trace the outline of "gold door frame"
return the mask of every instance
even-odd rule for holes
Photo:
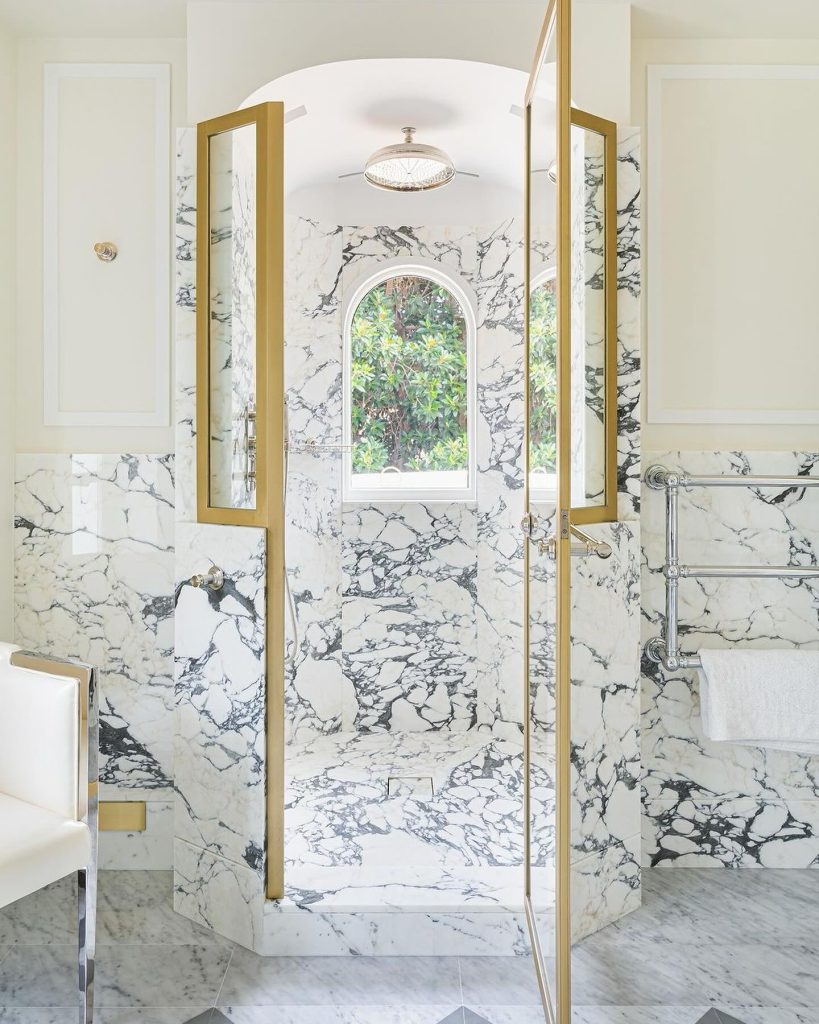
[[[284,896],[284,626],[283,603],[285,563],[284,553],[284,103],[266,102],[202,122],[197,130],[197,195],[196,350],[197,520],[204,523],[265,528],[266,543],[266,847],[266,895],[271,900]],[[220,508],[210,504],[210,336],[210,137],[250,124],[256,125],[256,172],[257,194],[256,223],[256,405],[257,413],[256,508]]]
[[[616,185],[617,163],[617,126],[614,122],[576,108],[571,108],[571,124],[604,137],[604,234],[603,243],[605,343],[604,398],[604,412],[605,480],[604,501],[603,505],[571,508],[571,522],[580,525],[617,521],[617,515],[617,294],[617,206]]]
[[[555,694],[556,768],[555,789],[556,813],[555,829],[556,901],[556,1013],[541,950],[532,900],[531,875],[531,804],[530,781],[531,761],[529,599],[530,542],[524,541],[524,858],[524,904],[537,977],[546,1016],[550,1024],[571,1024],[570,811],[570,678],[569,674],[570,638],[570,510],[571,500],[570,455],[570,403],[560,397],[570,394],[570,330],[563,330],[564,312],[570,308],[571,211],[570,176],[571,81],[571,0],[549,0],[525,96],[524,327],[524,510],[528,514],[530,506],[529,465],[529,370],[530,348],[528,304],[531,287],[531,192],[530,188],[532,109],[538,74],[550,41],[554,38],[556,58],[557,154],[557,189],[556,236],[558,241],[556,289],[557,299],[557,385],[558,389],[556,538],[555,565],[557,584]]]

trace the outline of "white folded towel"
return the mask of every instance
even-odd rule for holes
[[[808,755],[819,755],[819,650],[763,650],[747,649],[701,650],[700,698],[704,735],[712,740],[792,751]]]

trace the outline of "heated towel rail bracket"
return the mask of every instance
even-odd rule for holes
[[[681,471],[673,471],[661,465],[653,465],[645,472],[645,481],[650,488],[665,492],[666,499],[665,562],[662,570],[665,581],[665,635],[649,639],[644,646],[644,653],[649,660],[671,671],[702,666],[698,655],[685,655],[679,650],[678,593],[680,579],[690,578],[762,578],[793,579],[819,578],[819,565],[758,565],[740,566],[718,565],[687,565],[679,561],[679,491],[707,487],[733,487],[770,488],[785,490],[819,486],[819,477],[802,476],[708,475],[695,476]]]

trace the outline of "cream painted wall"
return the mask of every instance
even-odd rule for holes
[[[546,8],[545,0],[491,2],[431,2],[424,0],[407,3],[299,0],[285,3],[199,2],[188,5],[188,111],[191,123],[235,109],[253,90],[285,73],[323,63],[369,57],[439,57],[488,62],[529,72]],[[573,16],[574,102],[603,116],[627,122],[630,108],[630,66],[631,4],[587,5],[576,3]]]
[[[13,488],[15,443],[14,420],[14,322],[15,288],[14,231],[15,188],[16,60],[15,44],[12,38],[0,29],[0,122],[4,127],[3,141],[0,145],[0,640],[12,640],[13,600]]]
[[[16,450],[23,452],[167,452],[173,450],[172,415],[167,427],[87,427],[45,426],[43,422],[43,354],[43,66],[50,62],[162,63],[171,65],[171,129],[185,124],[185,99],[186,85],[184,40],[162,39],[54,39],[28,38],[19,41],[17,65],[17,192],[18,231],[15,246],[18,268],[16,334]],[[172,180],[174,144],[170,139],[168,177]],[[153,169],[153,153],[145,153],[144,158]],[[169,281],[169,320],[172,307]],[[172,202],[167,215],[172,224]],[[122,388],[127,389],[128,381],[123,379]],[[134,160],[143,159],[141,151]]]
[[[599,4],[592,5],[575,2],[572,14],[572,103],[579,108],[625,125],[630,124],[631,93],[631,52],[632,18],[631,5],[627,3]]]
[[[329,62],[371,57],[440,57],[480,61],[529,71],[545,8],[545,2],[468,2],[435,2],[391,3],[384,0],[316,2],[312,0],[274,3],[232,2],[200,2],[188,4],[188,114],[192,123],[235,109],[253,90],[288,72]],[[373,94],[378,94],[378,82],[373,83]]]
[[[736,39],[680,40],[634,39],[633,44],[632,79],[633,121],[644,129],[646,163],[650,158],[646,108],[647,68],[650,64],[819,64],[819,39],[791,40],[740,40]],[[819,425],[758,423],[741,424],[697,423],[669,424],[647,422],[647,389],[643,389],[643,447],[656,450],[723,450],[727,449],[796,450],[815,450],[819,444]],[[819,345],[819,323],[809,323],[773,338],[766,358],[780,366],[786,358],[795,380],[801,380]],[[804,217],[794,217],[792,230],[795,244],[789,252],[768,252],[761,244],[756,252],[760,276],[754,291],[761,293],[765,287],[767,266],[780,267],[800,249],[797,240],[804,227]],[[681,387],[693,387],[708,369],[692,359],[680,382]],[[754,205],[755,196],[748,196],[748,216],[758,222],[761,236],[765,234],[764,219]],[[737,365],[738,381],[745,373],[759,376],[758,363],[751,365],[746,361]],[[644,199],[644,219],[650,230],[653,198],[647,189]],[[747,255],[747,238],[734,244],[733,253],[739,262]],[[731,262],[732,249],[723,230],[720,241],[725,262]],[[643,300],[645,305],[652,288],[660,288],[661,282],[652,282],[647,268]],[[643,354],[649,379],[652,371],[644,328]],[[684,266],[686,260],[697,261],[697,251],[677,253]],[[730,339],[741,352],[741,339],[733,335]],[[768,152],[768,159],[777,160],[778,152]],[[741,320],[737,318],[735,331],[741,331]],[[753,88],[748,88],[748,98],[751,103]],[[782,324],[788,322],[783,310]],[[648,323],[644,308],[643,323]],[[815,246],[812,239],[807,247]]]

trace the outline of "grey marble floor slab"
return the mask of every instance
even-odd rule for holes
[[[161,1007],[214,1005],[231,956],[230,951],[218,946],[117,945],[97,948],[96,1000],[101,1007]],[[72,1005],[76,999],[77,947],[66,945],[32,946],[17,944],[0,963],[0,1007],[59,1007]]]
[[[698,1024],[704,1014],[710,1011],[710,1006],[694,1006],[581,1006],[573,1008],[572,1024]]]
[[[761,941],[772,944],[783,943],[790,945],[811,944],[819,932],[819,872],[784,870],[729,870],[704,868],[698,869],[656,869],[643,871],[642,906],[610,927],[625,936],[636,937],[643,941],[729,944]]]
[[[221,1007],[220,1012],[230,1024],[437,1024],[455,1014],[454,1020],[462,1024],[457,1015],[461,1014],[461,1008],[449,1006],[341,1006],[335,1007],[275,1006]],[[209,1024],[225,1024],[221,1017],[209,1022]]]
[[[260,958],[173,913],[171,875],[166,872],[102,872],[100,889],[97,1024],[184,1024],[204,1014],[205,1024],[224,1024],[210,1008],[216,1006],[230,1024],[438,1024],[454,1014],[455,1024],[467,1024],[468,1012],[493,1024],[544,1024],[531,962],[525,957],[307,958]],[[819,960],[814,937],[819,931],[819,872],[704,869],[655,870],[644,872],[644,908],[576,946],[573,957],[575,1006],[572,1024],[696,1024],[711,1010],[745,1024],[819,1024]],[[0,1024],[75,1024],[75,896],[73,883],[65,881],[0,911]]]
[[[100,1008],[95,1011],[94,1020],[95,1024],[188,1024],[193,1020],[205,1020],[209,1024],[217,1024],[207,1019],[212,1012],[210,1008],[199,1006],[160,1008]],[[76,1007],[16,1007],[12,1008],[0,1008],[0,1024],[77,1024],[78,1012]]]
[[[576,947],[572,956],[574,1002],[578,1005],[707,1005],[808,1006],[819,1005],[819,957],[815,949],[804,946],[769,945],[760,942],[739,944],[655,943],[603,932]]]
[[[451,957],[360,957],[264,958],[237,947],[225,977],[219,1001],[224,1005],[326,1005],[335,1006],[460,1004],[462,1000],[458,958]]]
[[[532,962],[526,957],[481,957],[461,959],[461,980],[464,1004],[468,1006],[486,1005],[507,1006],[541,1006],[541,999]]]

